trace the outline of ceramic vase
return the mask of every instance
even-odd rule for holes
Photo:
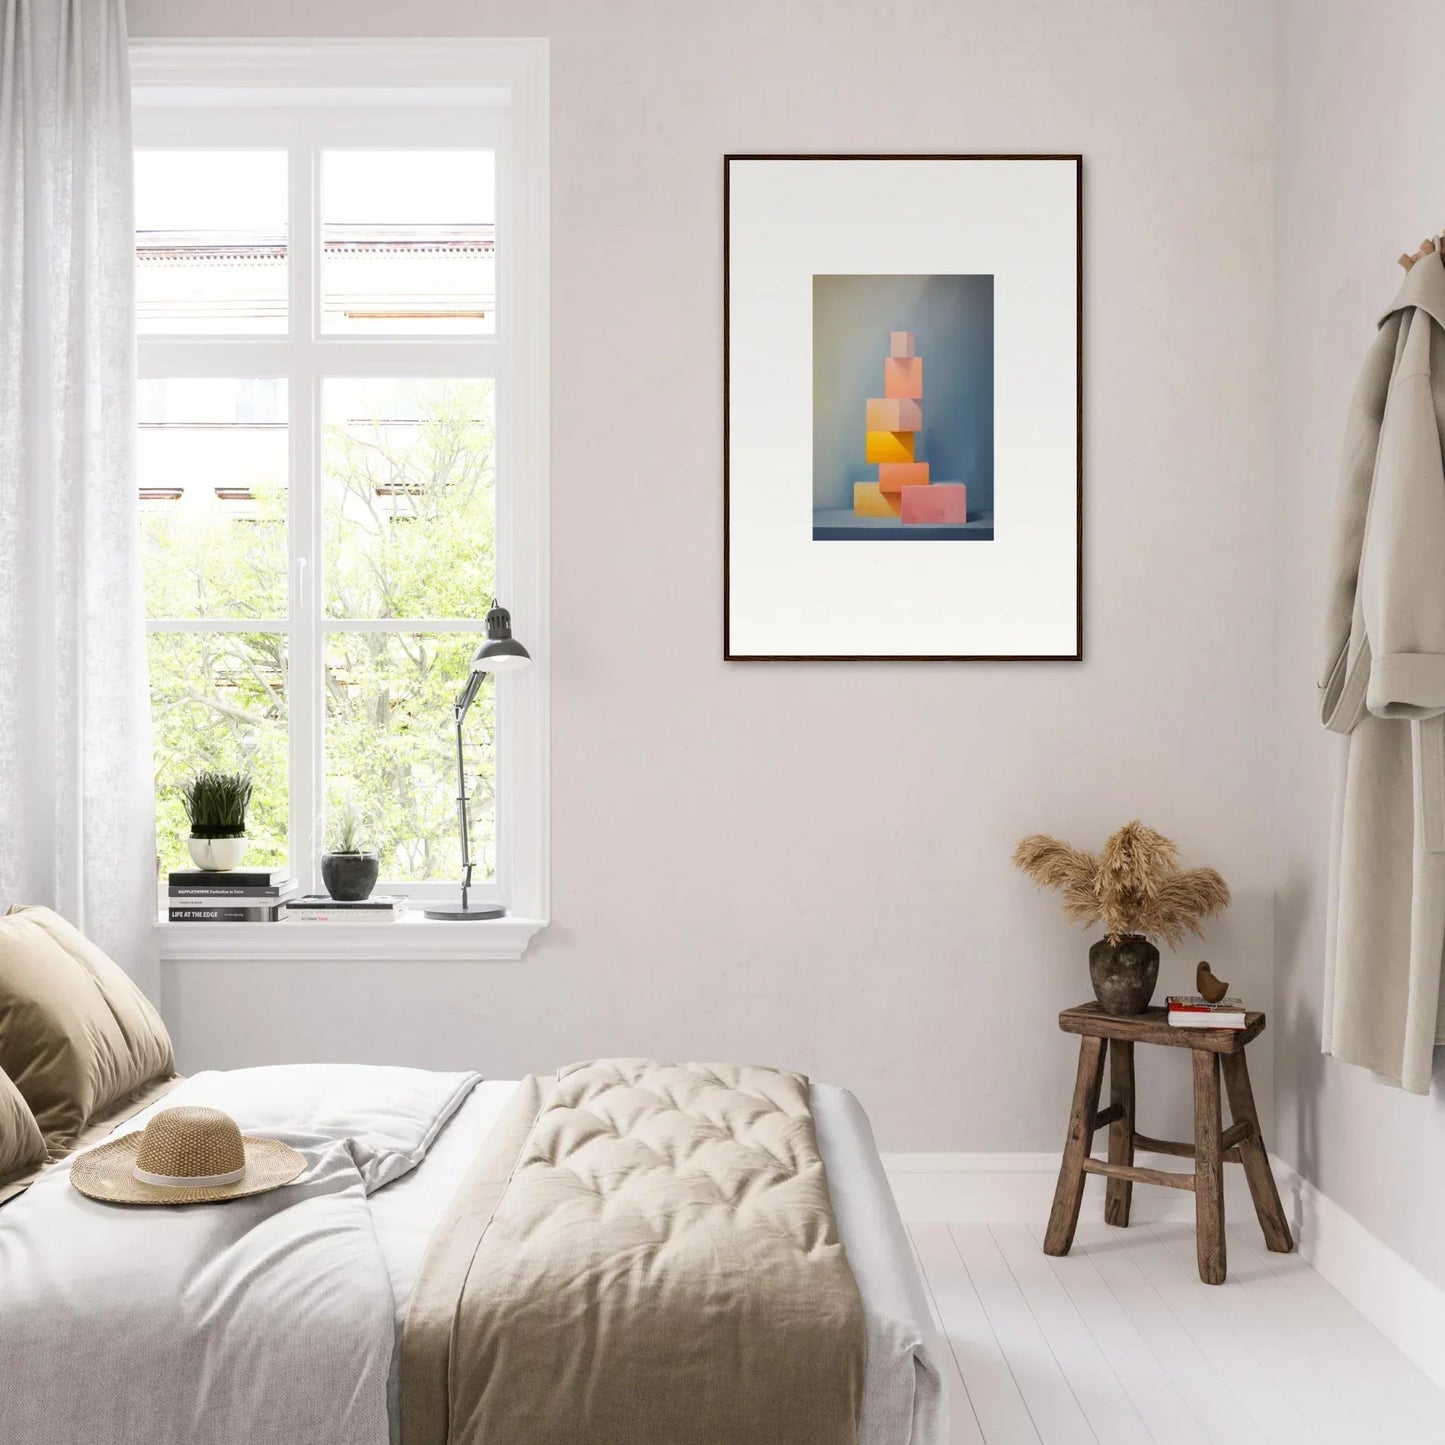
[[[1143,1013],[1148,1007],[1157,982],[1160,957],[1158,949],[1142,935],[1130,934],[1113,941],[1105,937],[1095,942],[1089,952],[1090,973],[1096,997],[1106,1013],[1121,1016],[1131,1016]]]

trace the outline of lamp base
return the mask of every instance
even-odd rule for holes
[[[505,916],[505,908],[495,905],[479,905],[463,906],[458,903],[430,907],[423,910],[424,918],[445,921],[462,921],[495,919]]]

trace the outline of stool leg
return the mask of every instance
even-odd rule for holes
[[[1081,1045],[1067,1139],[1045,1239],[1044,1253],[1055,1256],[1067,1255],[1071,1246],[1080,1210],[1085,1179],[1082,1167],[1091,1145],[1102,1077],[1103,1038],[1083,1036]]]
[[[1232,1116],[1235,1122],[1246,1120],[1252,1125],[1253,1134],[1239,1145],[1240,1157],[1259,1222],[1269,1250],[1275,1252],[1292,1252],[1293,1242],[1266,1152],[1250,1082],[1245,1053],[1223,1055],[1221,1061]]]
[[[1195,1139],[1195,1160],[1196,1240],[1199,1275],[1206,1284],[1222,1284],[1226,1277],[1226,1249],[1224,1231],[1223,1172],[1218,1054],[1206,1049],[1193,1049],[1192,1053]]]
[[[1134,1159],[1135,1103],[1134,1066],[1134,1046],[1132,1041],[1112,1039],[1108,1046],[1111,1105],[1120,1107],[1120,1117],[1109,1125],[1108,1159],[1111,1164],[1133,1165]],[[1133,1183],[1128,1180],[1109,1178],[1106,1183],[1105,1221],[1110,1225],[1126,1227],[1129,1222]]]

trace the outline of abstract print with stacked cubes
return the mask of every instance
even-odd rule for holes
[[[819,541],[993,540],[994,534],[993,276],[987,275],[884,276],[815,275],[813,279],[813,539]]]

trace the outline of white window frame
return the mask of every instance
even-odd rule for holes
[[[316,586],[321,544],[320,490],[321,430],[318,408],[323,377],[491,377],[496,407],[496,589],[534,665],[496,676],[496,873],[472,892],[508,908],[502,919],[462,923],[424,920],[418,905],[397,925],[276,926],[158,923],[162,957],[517,958],[549,917],[548,800],[548,208],[547,43],[543,40],[349,41],[135,41],[131,46],[134,143],[137,149],[288,149],[288,330],[285,335],[141,336],[138,347],[139,377],[284,377],[288,382],[290,579],[288,619],[246,621],[245,631],[286,633],[294,679],[318,679],[324,635],[334,631],[481,631],[480,621],[326,619]],[[321,329],[318,167],[296,163],[322,148],[401,148],[437,145],[493,149],[497,160],[497,329],[488,336],[326,335]],[[305,890],[318,886],[324,714],[319,690],[288,683],[291,770],[290,845],[293,868]],[[154,621],[149,631],[236,631],[235,621]],[[457,894],[457,881],[406,884],[418,904]]]

